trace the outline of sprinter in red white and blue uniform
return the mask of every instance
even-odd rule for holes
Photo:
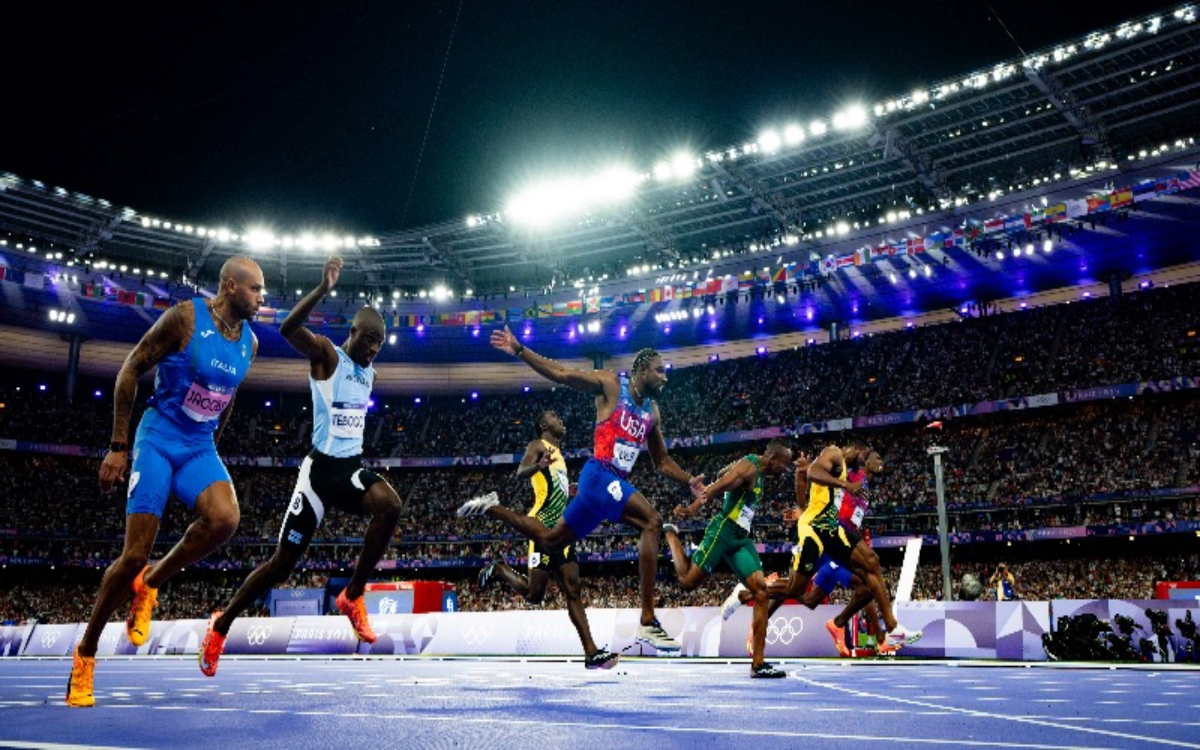
[[[535,518],[501,507],[495,493],[471,500],[459,509],[458,516],[487,515],[501,520],[544,547],[560,546],[587,536],[604,521],[627,523],[640,529],[639,568],[642,613],[636,638],[662,651],[678,651],[680,644],[663,630],[654,612],[654,589],[662,528],[661,514],[627,480],[642,449],[648,450],[657,473],[690,487],[693,495],[703,492],[703,476],[692,477],[669,456],[661,428],[662,419],[655,398],[660,395],[668,380],[661,356],[651,348],[638,351],[628,376],[605,370],[588,371],[566,367],[527,348],[506,328],[491,335],[492,346],[522,360],[541,375],[554,382],[595,395],[597,413],[594,454],[584,466],[578,481],[578,492],[565,509],[562,520],[549,530]]]

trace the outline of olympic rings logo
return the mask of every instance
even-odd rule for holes
[[[780,643],[786,645],[790,644],[803,632],[803,620],[799,617],[786,618],[781,616],[769,621],[766,634],[766,644],[773,644]]]
[[[253,646],[260,646],[265,644],[271,635],[272,630],[272,626],[253,626],[248,629],[247,634],[247,644]]]
[[[469,626],[462,628],[461,632],[464,640],[468,645],[476,646],[481,645],[491,637],[494,631],[494,626],[489,623],[478,626]]]

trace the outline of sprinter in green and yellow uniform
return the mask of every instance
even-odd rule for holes
[[[682,519],[693,517],[705,502],[719,496],[723,497],[722,510],[708,523],[703,541],[693,552],[690,559],[685,555],[676,525],[664,524],[663,529],[671,551],[679,583],[686,590],[693,590],[724,560],[750,592],[755,603],[753,617],[753,653],[751,676],[757,678],[783,678],[787,675],[764,661],[764,653],[768,605],[767,586],[752,535],[753,522],[763,491],[764,477],[781,475],[792,462],[792,452],[784,442],[776,440],[769,443],[762,455],[748,455],[722,470],[716,482],[704,488],[703,494],[688,506],[675,508],[675,516]]]

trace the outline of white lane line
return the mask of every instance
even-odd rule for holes
[[[842,686],[818,682],[793,673],[792,677],[810,685],[870,699],[891,701],[926,708],[947,710],[975,716],[1030,724],[1143,742],[1191,748],[1200,750],[1200,744],[1190,743],[1179,741],[1111,731],[1091,727],[1077,726],[1050,721],[1037,720],[1024,717],[996,714],[979,710],[940,705],[888,695],[874,694]]]

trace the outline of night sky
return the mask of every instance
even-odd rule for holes
[[[643,169],[682,146],[701,151],[750,141],[766,126],[829,116],[845,103],[867,103],[1019,56],[1017,42],[1029,52],[1178,3],[991,2],[1016,42],[1009,38],[984,0],[885,2],[707,2],[672,0],[573,2],[454,0],[361,3],[295,2],[160,4],[141,12],[114,4],[6,3],[0,13],[4,36],[4,110],[0,115],[0,169],[169,219],[234,227],[263,222],[285,231],[307,228],[376,234],[500,208],[519,184],[540,175],[588,172],[618,159]],[[453,30],[453,41],[419,169],[418,156]]]

